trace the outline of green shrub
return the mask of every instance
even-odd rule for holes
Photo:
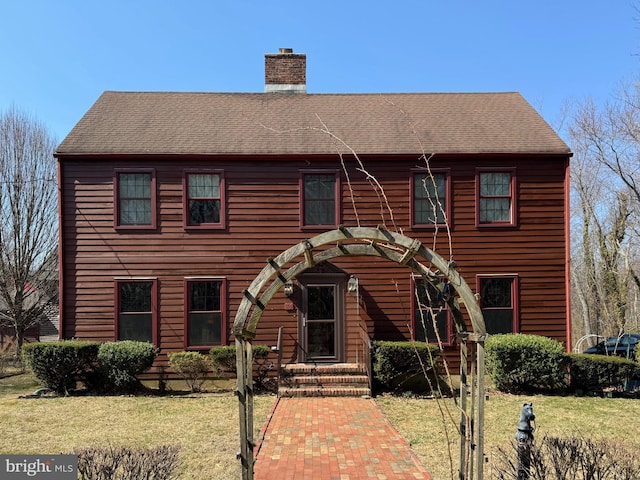
[[[486,367],[497,389],[511,393],[522,393],[538,391],[552,391],[566,386],[567,368],[568,359],[563,344],[547,337],[523,334],[503,334],[490,336],[485,343],[486,351]]]
[[[78,380],[82,381],[95,370],[99,346],[99,342],[76,341],[71,340],[56,342],[36,342],[23,345],[22,352],[24,361],[43,385],[59,394],[67,395],[69,391],[74,389]]]
[[[91,447],[75,451],[74,454],[78,456],[78,480],[137,480],[142,479],[169,480],[178,478],[176,471],[180,463],[178,446],[165,445],[146,449],[137,447],[135,448],[110,446],[102,447]]]
[[[275,365],[267,359],[272,349],[266,345],[253,345],[253,369],[254,373],[253,378],[255,390],[273,390],[276,388],[272,385],[268,385],[268,379],[269,373]],[[237,372],[236,355],[236,346],[218,346],[211,349],[210,354],[212,365],[214,370],[218,375],[225,376],[235,376]]]
[[[220,375],[235,375],[237,370],[236,365],[236,346],[218,346],[211,348],[210,353],[213,368],[216,373]],[[254,363],[263,363],[267,358],[271,350],[269,346],[265,345],[254,345],[252,350]]]
[[[102,343],[99,348],[98,355],[100,370],[104,376],[106,390],[124,393],[136,391],[141,385],[138,376],[152,366],[158,352],[155,346],[148,342],[126,340],[124,341]]]
[[[409,389],[422,388],[415,385],[416,379],[425,379],[425,370],[431,373],[435,372],[435,360],[439,355],[439,349],[437,345],[430,344],[423,342],[413,342],[375,341],[373,345],[373,363],[374,379],[386,389]]]
[[[169,354],[169,366],[176,372],[182,376],[192,392],[200,392],[205,379],[205,375],[209,368],[209,362],[206,356],[194,351],[184,351]]]
[[[615,356],[583,354],[569,354],[570,368],[570,385],[573,390],[582,390],[594,392],[601,392],[605,389],[610,388],[620,389],[634,374],[639,367],[637,363],[631,360]]]

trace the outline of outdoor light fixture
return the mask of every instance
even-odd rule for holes
[[[358,279],[353,276],[351,276],[348,281],[347,286],[347,291],[350,293],[357,293],[358,289],[359,283]]]
[[[284,285],[284,294],[288,297],[290,297],[293,293],[293,284],[291,281],[287,281]]]

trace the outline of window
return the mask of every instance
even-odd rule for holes
[[[413,338],[417,341],[425,341],[431,343],[437,343],[439,338],[443,344],[451,344],[452,340],[452,333],[451,316],[445,300],[446,295],[452,295],[453,291],[450,284],[446,284],[442,292],[437,288],[428,282],[426,282],[420,277],[414,277],[412,281],[414,285],[413,312]]]
[[[185,280],[186,311],[185,316],[185,348],[205,348],[226,343],[225,314],[225,293],[226,287],[224,279],[217,279],[195,278]]]
[[[145,341],[157,343],[156,325],[157,321],[157,281],[153,279],[129,279],[125,280],[116,280],[116,340],[126,340]]]
[[[339,222],[339,203],[337,199],[339,198],[339,182],[338,172],[306,172],[302,174],[301,185],[302,198],[301,202],[302,227],[335,227]]]
[[[184,176],[184,198],[183,202],[184,206],[185,227],[224,228],[224,180],[221,172],[186,172]]]
[[[514,180],[515,176],[513,168],[512,170],[494,171],[478,171],[477,176],[477,221],[479,225],[494,225],[498,226],[515,225],[515,193]]]
[[[412,182],[411,186],[412,198],[411,209],[412,207],[412,227],[434,227],[438,225],[445,225],[449,216],[449,176],[447,171],[421,171],[412,173]]]
[[[517,276],[513,275],[505,275],[501,276],[478,276],[478,290],[480,293],[480,298],[482,310],[488,334],[515,333],[518,331],[517,324]]]
[[[155,189],[155,173],[151,170],[147,171],[117,171],[115,181],[115,201],[116,207],[115,222],[115,226],[119,228],[155,228],[156,224],[155,213],[156,208],[155,204],[156,200]]]

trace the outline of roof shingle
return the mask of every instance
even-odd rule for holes
[[[103,93],[57,148],[56,156],[104,154],[136,155],[145,154],[233,155],[318,154],[355,151],[359,154],[470,153],[534,153],[569,154],[569,148],[519,93],[412,93],[390,94],[290,94],[268,93],[107,92]]]

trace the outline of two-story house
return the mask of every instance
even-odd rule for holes
[[[104,92],[57,148],[60,189],[60,336],[107,341],[122,339],[150,340],[162,349],[157,365],[166,365],[166,354],[186,349],[206,351],[213,346],[231,343],[234,317],[245,290],[268,260],[301,241],[340,226],[380,226],[418,240],[457,265],[458,270],[477,295],[489,333],[518,332],[544,335],[570,343],[568,283],[569,148],[519,93],[310,94],[306,90],[306,56],[285,49],[265,56],[265,89],[264,93]],[[439,339],[453,353],[456,340],[451,315],[434,292],[415,281],[415,275],[404,266],[373,258],[344,257],[321,263],[305,271],[274,296],[261,318],[255,342],[274,345],[282,326],[284,363],[355,362],[360,327],[373,339]],[[434,321],[422,322],[425,310]]]

